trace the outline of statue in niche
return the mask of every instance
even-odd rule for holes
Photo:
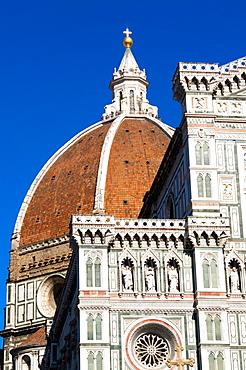
[[[146,288],[148,292],[151,292],[156,291],[155,276],[155,271],[153,267],[147,266],[147,268],[145,270],[145,276]]]
[[[132,269],[131,267],[127,265],[123,265],[122,268],[122,278],[123,290],[126,291],[132,291],[133,289],[133,284]]]
[[[240,287],[238,271],[236,267],[235,266],[231,269],[230,278],[231,291],[232,293],[236,293],[240,292]]]
[[[169,288],[169,292],[171,293],[175,293],[179,292],[179,281],[178,272],[175,266],[171,265],[168,272]]]

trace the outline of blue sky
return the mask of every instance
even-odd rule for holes
[[[37,173],[53,153],[73,136],[84,128],[100,120],[104,105],[111,103],[112,96],[108,87],[114,67],[118,67],[124,52],[122,31],[128,26],[133,33],[134,44],[132,50],[141,69],[146,68],[148,79],[150,83],[148,98],[150,103],[159,107],[159,114],[164,122],[174,127],[178,125],[181,117],[179,104],[172,100],[171,80],[178,62],[217,62],[221,65],[246,55],[245,39],[245,24],[246,2],[237,0],[232,1],[212,0],[196,2],[190,0],[162,1],[126,0],[122,1],[44,0],[10,0],[1,2],[0,11],[0,113],[1,131],[0,140],[2,179],[0,183],[1,205],[1,246],[2,266],[0,272],[0,328],[3,328],[3,308],[5,304],[5,282],[7,275],[11,235],[19,208],[26,193]]]

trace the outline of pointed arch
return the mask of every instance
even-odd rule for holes
[[[162,234],[160,238],[160,239],[163,243],[164,241],[165,247],[168,247],[168,244],[166,235]]]
[[[144,287],[144,291],[151,292],[156,292],[157,290],[157,270],[158,266],[157,265],[157,261],[152,257],[148,257],[145,259],[144,266],[144,280],[145,282]]]
[[[142,238],[142,243],[143,247],[148,247],[150,243],[150,241],[148,235],[145,233]]]
[[[95,322],[96,324],[96,340],[101,340],[102,338],[102,318],[100,314],[97,314]]]
[[[200,88],[199,83],[199,82],[197,78],[194,76],[191,81],[193,85],[194,84],[195,85],[197,90],[199,90],[199,86]]]
[[[210,159],[209,146],[207,142],[206,141],[203,145],[203,161],[204,165],[209,165],[210,163]]]
[[[101,287],[101,260],[98,258],[97,257],[94,263],[94,269],[95,283],[95,287]]]
[[[178,261],[176,258],[173,257],[168,261],[167,265],[167,269],[168,291],[171,293],[176,293],[180,292],[180,266]]]
[[[207,198],[210,197],[212,197],[211,179],[211,178],[210,174],[206,174],[205,179],[205,193]]]
[[[141,243],[140,238],[138,234],[135,234],[133,237],[133,244],[137,246],[135,247],[141,247]]]
[[[92,269],[93,267],[93,263],[91,259],[89,257],[86,262],[86,286],[88,287],[92,287],[93,285],[93,273]]]
[[[204,76],[201,80],[201,83],[205,84],[204,85],[206,90],[209,90],[208,82],[206,78]]]
[[[96,358],[96,370],[102,370],[103,368],[103,358],[101,352],[98,352]]]
[[[103,236],[101,231],[99,230],[97,230],[95,234],[95,238],[94,242],[97,244],[101,244],[103,241]]]
[[[133,260],[128,256],[124,258],[123,259],[120,266],[121,272],[121,290],[124,291],[134,291],[135,273],[135,266]]]
[[[90,230],[88,230],[85,232],[85,236],[84,238],[85,244],[92,244],[93,242],[93,238],[92,234]]]
[[[24,355],[22,358],[21,364],[22,362],[21,369],[22,370],[31,370],[31,359],[28,355]]]
[[[94,356],[93,352],[90,352],[88,355],[88,370],[94,370]]]
[[[216,315],[214,320],[215,334],[215,338],[216,340],[220,340],[222,339],[221,332],[221,319],[219,315]]]
[[[87,339],[89,340],[93,340],[93,317],[90,313],[87,318]]]
[[[213,258],[211,261],[211,276],[212,288],[218,288],[218,282],[217,269],[218,271],[217,267],[217,263]]]
[[[220,351],[217,356],[217,370],[223,370],[224,368],[224,359],[222,354],[221,353]]]
[[[207,315],[206,320],[207,337],[207,340],[213,340],[213,324],[211,315]]]
[[[80,243],[83,244],[83,235],[80,229],[78,229],[77,232],[80,238]]]
[[[172,234],[169,239],[170,239],[170,240],[176,248],[177,246],[177,241],[176,237]]]
[[[244,71],[241,76],[242,78],[245,82],[246,85],[246,73]]]
[[[188,78],[186,77],[188,76],[185,76],[185,80],[188,90],[190,90],[190,82]]]
[[[213,353],[211,351],[208,358],[209,366],[209,370],[215,370],[215,357]]]
[[[122,247],[123,243],[122,242],[122,238],[120,234],[118,233],[115,237],[115,243],[116,247]]]
[[[204,288],[210,288],[210,281],[209,266],[209,262],[205,259],[204,259],[202,264],[203,276],[203,280]]]
[[[195,146],[195,151],[196,165],[202,165],[202,147],[200,142],[197,142]]]
[[[219,89],[222,96],[224,95],[224,88],[222,84],[223,83],[219,83],[218,85],[218,89]]]
[[[151,238],[151,242],[150,240],[152,246],[155,247],[159,247],[159,240],[156,234],[153,234]]]
[[[132,245],[132,243],[131,236],[127,233],[124,237],[124,241],[127,241],[129,245],[130,248]]]
[[[211,243],[209,244],[215,244],[217,247],[219,243],[219,239],[217,234],[213,231],[210,237],[210,239],[214,240],[214,243],[209,242]]]
[[[203,239],[204,240],[206,245],[209,245],[209,239],[208,234],[204,231],[203,231],[200,238],[200,243]]]
[[[238,89],[240,89],[240,80],[236,74],[233,78],[233,80],[236,84]]]
[[[230,93],[231,91],[232,93],[232,84],[230,80],[228,79],[225,80],[225,84],[228,88]]]
[[[198,197],[204,197],[204,192],[203,177],[201,173],[197,176],[197,185],[198,193]]]

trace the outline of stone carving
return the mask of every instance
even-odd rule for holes
[[[222,184],[222,188],[223,200],[233,200],[233,186],[231,178],[230,180],[221,180],[223,181]]]
[[[218,102],[217,105],[217,112],[220,113],[228,113],[228,110],[227,103],[222,103]]]
[[[171,293],[175,293],[179,291],[179,282],[178,273],[177,269],[173,266],[171,266],[168,273],[169,287],[169,292]]]
[[[234,114],[242,114],[242,104],[240,103],[234,102],[236,103],[232,102],[234,103],[231,103],[231,113]]]
[[[200,97],[200,98],[197,97],[193,97],[192,100],[192,105],[194,109],[203,110],[207,108],[207,99],[205,98]]]
[[[153,267],[147,267],[145,270],[145,275],[146,289],[149,293],[150,292],[156,291],[155,276],[155,271]]]
[[[236,267],[234,267],[231,269],[230,276],[230,283],[231,293],[239,293],[240,291],[240,287],[238,271]]]
[[[122,266],[122,278],[123,290],[126,291],[133,290],[133,285],[132,268],[129,266]]]

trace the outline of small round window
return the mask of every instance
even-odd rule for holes
[[[127,350],[127,357],[135,369],[168,369],[166,363],[169,358],[174,359],[175,355],[174,349],[180,342],[180,341],[176,333],[172,330],[171,326],[162,321],[157,319],[158,320],[151,320],[140,323],[133,329],[128,337],[126,346]]]
[[[55,275],[55,276],[50,277],[43,282],[40,287],[38,293],[38,306],[39,310],[43,316],[49,318],[53,317],[59,300],[60,298],[62,287],[63,287],[64,279],[63,277],[59,275]]]

